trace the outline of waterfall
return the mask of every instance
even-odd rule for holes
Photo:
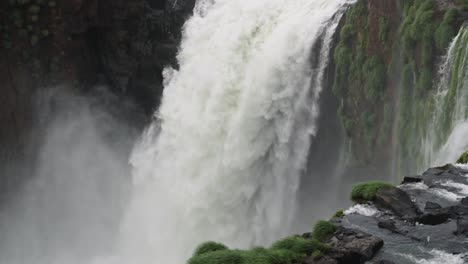
[[[155,115],[155,119],[136,146],[131,159],[134,181],[133,199],[122,227],[122,245],[125,257],[133,263],[156,263],[181,264],[188,258],[197,244],[206,240],[216,240],[235,248],[267,244],[289,233],[296,207],[296,197],[301,175],[304,170],[311,141],[317,130],[318,105],[324,73],[327,66],[333,36],[348,0],[198,0],[193,14],[184,27],[183,38],[178,56],[179,69],[165,69],[165,88],[161,107]]]
[[[468,149],[468,116],[468,29],[465,24],[460,30],[458,35],[454,38],[442,63],[439,72],[439,78],[437,92],[434,96],[433,100],[435,108],[427,131],[427,135],[424,141],[423,148],[424,162],[423,167],[448,163],[455,162],[459,155]]]

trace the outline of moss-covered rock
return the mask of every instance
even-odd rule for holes
[[[463,164],[467,164],[468,162],[468,151],[464,153],[463,153],[456,162],[456,163]]]
[[[328,221],[319,221],[314,225],[313,232],[313,237],[319,241],[323,242],[330,238],[336,230],[336,229],[335,225]]]
[[[369,201],[374,201],[376,196],[376,194],[380,188],[387,187],[393,187],[393,185],[388,183],[380,182],[367,182],[365,183],[361,183],[354,186],[352,190],[351,197],[352,201],[356,202],[357,203],[365,203]]]

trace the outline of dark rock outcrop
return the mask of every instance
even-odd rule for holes
[[[408,256],[417,256],[416,258],[424,258],[422,254],[427,254],[428,260],[435,250],[457,256],[464,261],[468,260],[465,255],[459,253],[468,252],[468,243],[466,239],[468,235],[468,207],[464,192],[464,186],[468,187],[468,172],[464,168],[453,165],[445,165],[445,166],[429,169],[420,177],[422,181],[409,181],[395,188],[381,188],[377,193],[377,198],[371,206],[377,207],[381,212],[371,216],[354,213],[346,215],[339,220],[335,220],[336,224],[342,228],[350,228],[359,230],[373,236],[381,238],[385,242],[385,246],[373,258],[371,263],[408,263]]]
[[[330,257],[337,260],[339,264],[340,263],[350,263],[348,264],[361,263],[370,260],[383,245],[384,243],[382,239],[360,231],[351,229],[342,228],[338,230],[330,240],[330,244],[332,247],[327,254]]]
[[[407,193],[398,188],[392,187],[384,187],[380,188],[376,194],[375,203],[377,206],[383,209],[389,209],[398,216],[407,219],[411,219],[415,218],[418,214],[418,210],[417,208]]]

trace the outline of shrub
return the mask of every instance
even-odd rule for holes
[[[320,221],[316,223],[313,229],[313,237],[319,241],[323,242],[331,236],[336,230],[336,226],[328,221]]]
[[[240,251],[225,250],[223,251],[216,251],[192,257],[188,262],[188,264],[241,264],[243,263],[243,259]]]
[[[467,164],[468,162],[468,151],[464,153],[463,153],[457,161],[456,163],[463,164]]]
[[[222,244],[210,241],[208,242],[203,243],[197,247],[193,255],[196,256],[197,256],[211,252],[217,251],[228,250],[228,249],[229,248]]]
[[[382,182],[366,182],[368,183],[363,183],[355,185],[352,190],[351,197],[352,201],[356,202],[357,203],[361,203],[374,200],[377,192],[380,188],[385,187],[394,187],[391,184]]]
[[[344,216],[344,212],[343,210],[339,210],[332,216],[332,220],[334,218],[340,218]]]
[[[296,254],[309,255],[316,250],[325,251],[329,248],[326,245],[315,239],[306,239],[302,237],[298,236],[292,236],[276,242],[272,245],[271,250],[287,250],[295,253]]]

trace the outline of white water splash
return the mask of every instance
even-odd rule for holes
[[[428,192],[450,201],[458,201],[465,197],[465,195],[460,195],[441,188],[429,188],[426,184],[422,183],[413,183],[409,184],[405,184],[404,187],[405,188],[419,190],[425,190]],[[453,187],[457,188],[454,186],[450,186],[448,187]],[[451,183],[446,183],[449,184]]]
[[[440,250],[434,249],[433,250],[426,252],[430,255],[430,259],[422,259],[406,254],[398,254],[409,260],[417,264],[439,264],[443,263],[448,264],[463,264],[465,263],[463,259],[466,255],[467,254],[462,254],[456,255],[445,252]],[[425,251],[424,250],[420,248],[421,251]]]
[[[344,212],[345,215],[354,214],[359,214],[361,215],[370,217],[375,215],[379,213],[379,210],[375,208],[375,207],[371,205],[367,205],[357,204],[345,211]]]
[[[266,244],[290,232],[289,226],[295,214],[296,194],[309,149],[311,136],[317,132],[315,121],[318,115],[318,103],[324,71],[327,65],[332,38],[340,17],[337,13],[348,0],[198,0],[193,17],[187,22],[179,56],[180,71],[166,69],[164,97],[157,118],[136,148],[132,159],[135,181],[134,198],[123,227],[123,239],[126,257],[133,263],[161,263],[174,264],[183,263],[190,255],[196,245],[205,240],[216,240],[234,247],[248,247],[254,244]]]

